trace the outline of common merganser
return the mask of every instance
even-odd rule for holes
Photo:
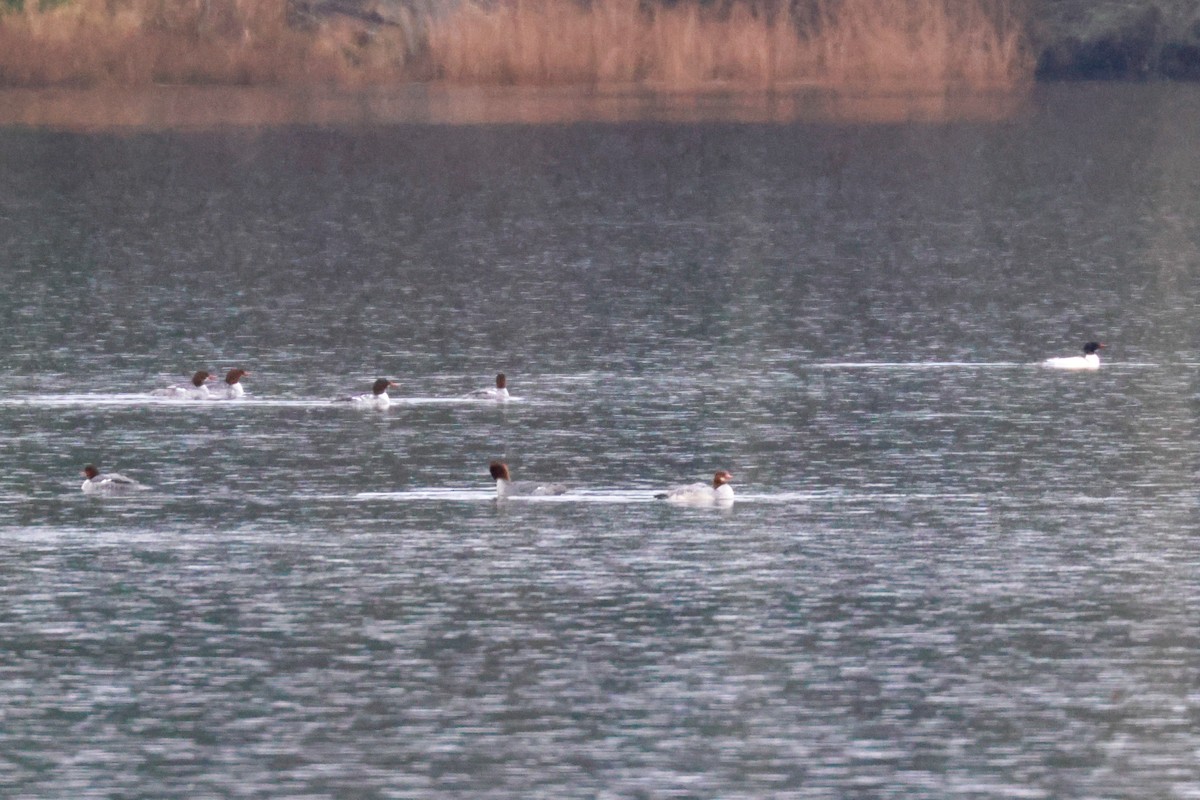
[[[209,387],[205,384],[209,381],[215,380],[215,376],[206,371],[197,371],[192,377],[190,383],[169,386],[152,392],[154,396],[197,399],[204,399],[210,396]]]
[[[82,491],[86,494],[98,493],[103,494],[118,494],[145,490],[149,488],[135,480],[118,473],[110,473],[102,475],[94,465],[88,463],[82,473],[85,477],[81,487]]]
[[[495,379],[495,387],[473,391],[470,396],[474,397],[492,399],[502,402],[509,400],[510,396],[506,386],[506,377],[504,373],[498,373]]]
[[[251,374],[247,371],[239,368],[228,370],[223,383],[215,387],[211,391],[211,395],[213,399],[237,399],[243,397],[245,393],[244,387],[240,383],[240,378]]]
[[[1083,347],[1084,356],[1059,357],[1051,358],[1044,361],[1043,365],[1049,368],[1068,370],[1097,370],[1101,366],[1097,351],[1106,347],[1102,342],[1089,341]]]
[[[733,488],[730,484],[733,478],[732,474],[725,470],[716,471],[711,485],[699,483],[675,487],[664,493],[656,494],[655,497],[674,504],[698,506],[731,505],[734,501],[734,493]]]
[[[388,408],[392,402],[386,390],[399,384],[386,378],[379,378],[373,384],[371,394],[365,394],[337,399],[333,402],[350,402],[356,406],[383,409]]]
[[[496,481],[497,498],[501,499],[514,496],[560,495],[566,492],[566,487],[561,484],[542,484],[526,481],[514,482],[511,478],[508,466],[503,462],[495,461],[490,463],[489,468],[491,476]]]

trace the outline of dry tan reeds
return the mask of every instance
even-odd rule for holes
[[[704,11],[694,4],[643,10],[638,0],[597,0],[586,7],[569,0],[515,0],[490,7],[466,3],[456,13],[434,21],[428,35],[430,63],[437,77],[454,82],[495,82],[528,84],[653,82],[681,86],[718,80],[759,80],[773,71],[773,62],[794,52],[799,39],[784,26],[771,24],[737,5],[726,16]]]
[[[1026,79],[1032,70],[1020,20],[1004,0],[813,0],[802,15],[786,9],[771,14],[743,3],[702,7],[696,4],[646,5],[636,0],[595,0],[586,6],[570,0],[510,0],[486,7],[469,3],[431,25],[428,52],[435,75],[450,81],[532,84],[649,82],[675,88],[720,81],[756,86],[805,83],[836,87],[879,87],[893,89],[1009,87]]]
[[[915,86],[961,85],[973,88],[1003,88],[1030,79],[1033,61],[1024,36],[1024,26],[1010,3],[975,0],[848,0],[835,4],[829,0],[820,0],[814,34],[805,40],[819,52],[820,70],[817,79],[838,86]]]
[[[859,90],[925,90],[955,87],[1008,88],[1027,80],[1033,71],[1014,0],[796,0],[775,10],[758,0],[731,0],[703,5],[688,1],[667,5],[641,0],[465,0],[451,10],[400,26],[372,26],[346,19],[299,26],[289,25],[287,0],[68,0],[43,10],[35,3],[0,16],[0,85],[134,85],[155,83],[264,84],[357,84],[432,79],[455,83],[495,83],[532,85],[640,83],[672,88],[693,88],[714,83],[758,89],[798,83]]]

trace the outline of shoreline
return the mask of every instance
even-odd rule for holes
[[[656,122],[725,122],[739,124],[778,124],[808,122],[883,124],[907,122],[1001,121],[1029,111],[1030,91],[938,93],[884,93],[848,92],[810,86],[760,90],[715,86],[693,91],[650,89],[643,86],[586,87],[472,87],[438,84],[409,84],[352,90],[329,87],[225,87],[167,86],[86,88],[0,89],[0,127],[96,132],[204,131],[218,129],[248,129],[285,126],[360,127],[407,125],[540,124]]]
[[[602,0],[590,16],[562,0],[520,0],[512,10],[482,10],[474,4],[446,5],[429,0],[208,0],[200,6],[163,4],[157,18],[139,6],[112,5],[110,0],[61,0],[41,10],[0,12],[0,90],[130,92],[180,86],[201,89],[228,87],[318,93],[328,86],[348,91],[405,92],[431,86],[486,90],[523,86],[568,89],[636,85],[655,92],[791,92],[799,81],[852,93],[892,94],[954,92],[958,86],[1020,90],[1026,85],[1078,81],[1200,81],[1200,10],[1181,0],[971,0],[954,11],[953,0],[920,0],[911,12],[881,13],[874,0],[809,0],[822,23],[800,15],[764,21],[748,11],[756,0],[733,5],[729,16],[662,8],[646,14],[628,0]],[[922,29],[900,45],[897,31]],[[819,17],[840,6],[843,16]],[[965,48],[960,40],[968,34],[975,43]]]

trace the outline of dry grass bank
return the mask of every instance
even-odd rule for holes
[[[326,83],[359,84],[396,78],[410,57],[404,35],[387,29],[370,37],[370,44],[354,39],[362,33],[334,25],[298,27],[290,23],[288,0],[64,0],[43,9],[30,0],[25,8],[0,15],[0,84],[9,86],[190,84],[271,85]]]
[[[760,87],[799,82],[839,87],[936,88],[959,85],[975,88],[1009,87],[1028,79],[1032,68],[1020,18],[1006,0],[813,0],[799,12],[794,5],[772,14],[747,4],[646,6],[635,0],[595,0],[586,6],[565,0],[514,0],[487,6],[466,4],[456,14],[434,21],[429,33],[429,56],[437,76],[454,81],[528,84],[648,82],[670,87],[687,87],[719,80]]]
[[[13,86],[175,83],[240,84],[364,84],[433,79],[456,83],[536,85],[642,83],[665,88],[692,88],[716,82],[759,89],[797,83],[861,90],[939,90],[953,87],[1010,88],[1031,79],[1033,62],[1025,45],[1023,21],[1010,0],[800,0],[775,12],[747,0],[701,5],[690,2],[661,5],[632,0],[464,0],[450,12],[390,25],[375,25],[340,16],[299,26],[289,16],[288,0],[67,0],[43,9],[32,5],[0,15],[0,84]]]

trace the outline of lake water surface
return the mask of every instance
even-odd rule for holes
[[[200,124],[69,124],[25,110],[0,128],[0,791],[10,798],[991,798],[1200,797],[1200,356],[1200,88],[1072,85],[1042,88],[989,114],[893,103],[880,114],[703,101],[681,116],[677,100],[621,108],[578,98],[569,113],[438,117],[396,101],[388,111]],[[239,365],[251,371],[241,402],[162,402],[151,389]],[[669,508],[653,492],[732,470],[739,499],[731,510]],[[518,478],[565,481],[566,496],[497,503],[486,464],[504,458]],[[84,497],[78,472],[89,461],[152,486],[131,499]],[[384,375],[401,383],[387,412],[364,411],[327,402]],[[1100,372],[1070,375],[1038,366],[1095,338],[1107,343]],[[517,400],[506,405],[462,399],[501,370]]]

